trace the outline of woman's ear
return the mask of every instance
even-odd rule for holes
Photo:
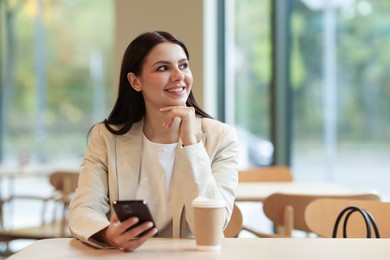
[[[134,90],[138,92],[142,90],[141,85],[139,81],[139,80],[134,73],[130,72],[127,74],[127,78],[131,86]]]

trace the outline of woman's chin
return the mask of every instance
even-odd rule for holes
[[[186,106],[186,100],[182,100],[178,101],[180,100],[174,100],[176,101],[169,102],[167,106]]]

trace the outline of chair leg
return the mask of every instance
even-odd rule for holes
[[[287,237],[292,237],[292,233],[294,220],[294,211],[292,207],[291,206],[287,206],[284,212],[284,235]]]
[[[3,221],[3,203],[0,198],[0,228],[4,228]]]
[[[0,259],[3,259],[1,258],[2,256],[6,258],[10,256],[12,253],[10,248],[9,241],[2,241],[2,245],[4,245],[4,249],[3,249],[1,254],[0,255]]]

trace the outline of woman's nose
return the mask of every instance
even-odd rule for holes
[[[172,81],[179,81],[183,80],[185,76],[184,75],[184,74],[181,70],[177,68],[178,69],[175,69],[173,73],[171,79],[172,77]]]

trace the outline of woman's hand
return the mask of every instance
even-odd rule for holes
[[[149,239],[154,236],[157,232],[157,228],[152,228],[153,224],[150,222],[146,222],[139,225],[135,225],[138,223],[138,218],[134,217],[128,219],[122,222],[120,222],[116,214],[113,214],[110,221],[110,225],[105,229],[96,234],[96,238],[102,241],[105,241],[108,245],[128,251],[132,251],[139,247]],[[141,237],[136,237],[140,234],[148,230],[149,230],[146,234]]]
[[[171,106],[169,107],[161,108],[160,111],[166,113],[166,118],[164,122],[164,127],[169,128],[171,127],[176,117],[180,118],[180,123],[179,136],[182,140],[184,146],[195,144],[197,142],[196,138],[195,121],[196,117],[195,114],[195,110],[193,107],[179,106]]]

